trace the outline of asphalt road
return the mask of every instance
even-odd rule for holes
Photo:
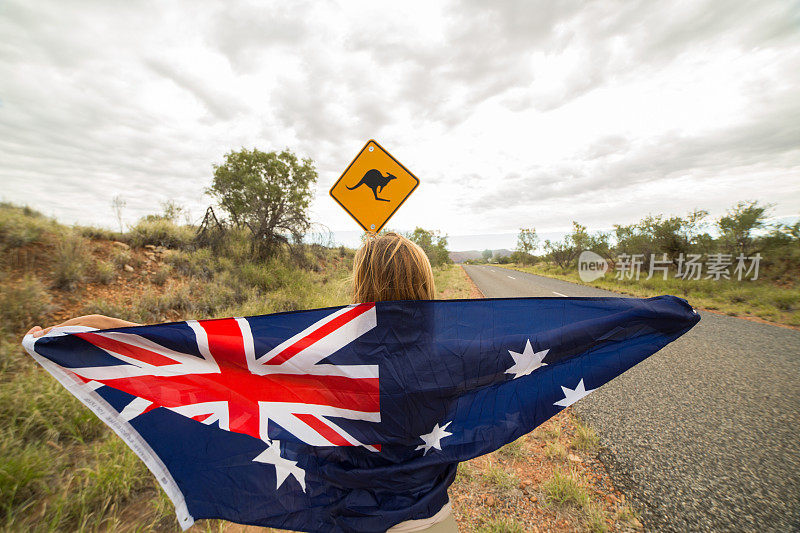
[[[599,432],[604,450],[600,455],[617,485],[637,503],[647,529],[654,531],[800,531],[800,331],[701,311],[701,322],[684,336],[574,405],[575,411]],[[621,296],[616,293],[496,267],[465,265],[465,269],[486,297],[529,296]]]

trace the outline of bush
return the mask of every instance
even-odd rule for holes
[[[140,315],[145,318],[145,322],[160,322],[168,319],[167,314],[171,312],[180,315],[194,309],[195,305],[192,296],[192,291],[189,284],[185,283],[169,283],[163,292],[159,293],[149,291],[143,295],[139,305],[140,311]]]
[[[169,250],[163,254],[163,258],[164,262],[171,266],[179,273],[188,276],[192,276],[207,280],[213,279],[214,274],[218,269],[218,261],[211,250],[207,248],[203,248],[188,252]]]
[[[277,261],[271,261],[268,263],[248,263],[241,265],[237,273],[239,279],[248,286],[255,287],[265,292],[269,292],[275,290],[288,284],[291,277],[291,271]]]
[[[0,317],[2,321],[1,328],[13,333],[21,332],[37,324],[42,324],[47,314],[51,312],[53,308],[50,297],[43,284],[35,276],[28,276],[19,281],[12,282],[0,287]]]
[[[169,265],[163,265],[157,270],[152,274],[151,281],[158,286],[162,286],[169,280],[173,273],[172,267]]]
[[[94,240],[122,241],[127,238],[122,233],[104,228],[96,227],[79,226],[76,229],[83,237]]]
[[[93,300],[86,303],[80,311],[79,315],[99,314],[113,317],[135,322],[140,322],[141,320],[138,309],[131,305],[116,304],[112,302],[108,302],[104,300]]]
[[[114,248],[111,253],[111,261],[118,269],[122,269],[126,264],[130,264],[132,261],[132,255],[130,250],[126,249]]]
[[[71,232],[63,235],[56,244],[55,255],[53,259],[53,269],[54,285],[58,288],[68,290],[72,290],[81,282],[85,280],[86,259],[88,252],[86,247],[84,238],[77,234]]]
[[[27,207],[17,207],[7,203],[0,203],[0,247],[6,247],[10,248],[23,246],[30,243],[40,241],[44,233],[57,231],[56,224],[39,213]]]
[[[95,263],[95,278],[97,282],[104,284],[108,284],[112,282],[115,278],[115,266],[111,263],[102,260]]]
[[[154,219],[152,220],[141,220],[129,232],[128,237],[130,244],[135,247],[142,247],[146,245],[152,245],[178,249],[185,249],[189,248],[193,241],[195,234],[194,229],[188,226],[180,226],[169,220],[163,219]]]

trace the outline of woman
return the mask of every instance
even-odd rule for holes
[[[435,288],[431,265],[424,252],[421,248],[406,238],[395,233],[388,233],[383,235],[369,238],[356,253],[353,271],[353,303],[399,300],[435,300]],[[451,507],[448,502],[440,511],[430,518],[406,521],[392,527],[388,532],[397,533],[424,531],[431,533],[457,533],[457,527],[451,512]],[[59,326],[78,325],[102,329],[135,326],[139,324],[101,315],[90,315],[70,319]],[[42,336],[51,330],[53,326],[44,329],[36,326],[29,331],[35,337]]]

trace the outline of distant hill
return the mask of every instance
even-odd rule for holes
[[[449,252],[450,259],[455,263],[462,263],[468,260],[481,259],[483,250],[469,250],[467,251],[453,251]],[[495,249],[497,250],[492,250],[494,258],[505,256],[509,256],[513,251],[506,249]]]

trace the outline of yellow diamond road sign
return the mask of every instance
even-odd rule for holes
[[[414,175],[374,140],[369,140],[330,190],[330,194],[355,220],[367,232],[378,232],[416,188],[420,182]]]

